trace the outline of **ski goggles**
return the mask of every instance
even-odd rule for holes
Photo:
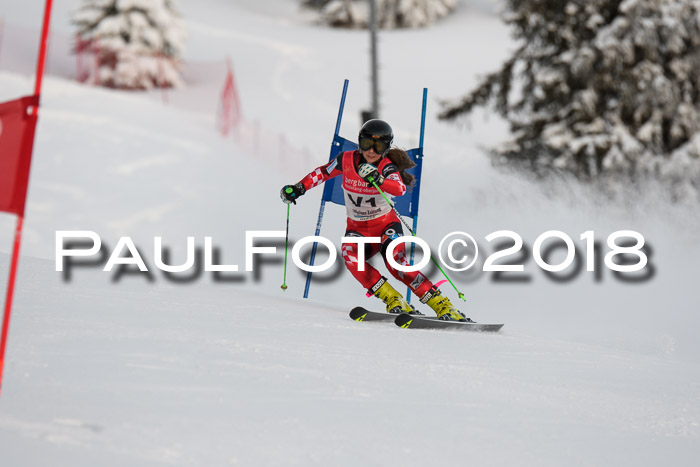
[[[373,148],[375,153],[379,155],[384,155],[389,149],[389,144],[386,140],[382,139],[374,139],[368,136],[364,136],[359,139],[359,146],[362,151],[367,151]]]

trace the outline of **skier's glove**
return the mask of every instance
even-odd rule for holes
[[[296,204],[296,199],[304,194],[307,191],[302,183],[298,183],[294,185],[288,185],[284,186],[280,192],[280,196],[283,202],[287,204],[293,203]]]
[[[372,182],[376,183],[379,187],[384,181],[384,178],[379,172],[376,167],[368,163],[362,163],[359,167],[358,173],[362,179],[368,182],[368,186],[373,186]]]

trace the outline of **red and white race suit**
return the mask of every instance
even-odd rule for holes
[[[403,235],[402,224],[382,195],[358,175],[357,170],[360,164],[365,161],[359,150],[340,153],[334,160],[315,169],[300,181],[307,191],[330,179],[341,175],[347,213],[347,222],[346,237],[381,237],[381,244],[364,244],[365,261],[381,251],[386,267],[393,276],[411,288],[418,297],[422,297],[433,285],[421,272],[402,272],[395,269],[388,263],[386,256],[387,247],[391,240]],[[365,262],[363,271],[359,271],[358,250],[358,243],[342,243],[342,255],[346,266],[352,274],[365,288],[369,289],[381,279],[381,274],[373,267]],[[388,158],[383,157],[376,168],[385,179],[381,186],[382,191],[389,196],[403,196],[406,192],[406,187],[401,179],[398,168]],[[394,250],[393,256],[396,263],[409,266],[405,244],[399,244]]]

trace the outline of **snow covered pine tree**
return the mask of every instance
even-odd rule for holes
[[[611,188],[635,181],[662,180],[675,199],[697,199],[700,186],[700,116],[698,112],[700,97],[700,2],[691,0],[573,0],[566,2],[551,0],[508,0],[505,21],[513,27],[520,45],[499,71],[485,77],[479,86],[458,103],[445,103],[440,117],[448,120],[470,113],[474,107],[492,103],[498,113],[508,119],[514,140],[494,151],[495,160],[529,168],[540,174],[554,169],[570,172],[582,179],[608,181],[604,186]]]
[[[83,0],[73,14],[72,22],[78,29],[77,33],[80,41],[88,44],[97,57],[97,83],[105,86],[126,89],[149,89],[155,87],[178,87],[183,84],[179,71],[180,60],[185,34],[184,25],[176,9],[174,0]]]
[[[437,20],[455,11],[457,0],[376,0],[377,16],[378,27],[382,29],[409,28],[423,27],[431,25]],[[302,4],[321,10],[321,21],[335,27],[358,28],[368,28],[370,19],[370,0],[304,0]]]

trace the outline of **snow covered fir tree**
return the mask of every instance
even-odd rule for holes
[[[96,84],[123,89],[149,89],[155,87],[180,87],[183,83],[180,74],[182,49],[185,36],[184,24],[177,10],[174,0],[83,0],[73,13],[72,23],[77,26],[78,43],[76,47],[78,53],[89,51],[90,55],[95,57],[96,68],[93,80]]]
[[[429,26],[454,11],[456,7],[457,0],[376,0],[377,26],[382,29],[413,28]],[[318,9],[320,13],[320,21],[335,27],[356,28],[368,28],[370,20],[370,0],[305,0],[301,2],[306,6]]]
[[[613,188],[636,183],[642,186],[652,179],[661,181],[675,199],[698,199],[700,186],[700,2],[688,0],[507,0],[504,19],[514,30],[517,48],[501,69],[484,77],[478,86],[459,102],[446,102],[439,117],[450,120],[467,115],[477,106],[491,105],[509,122],[513,139],[492,151],[496,162],[531,169],[538,174],[565,171],[585,180],[602,181],[604,187]]]

